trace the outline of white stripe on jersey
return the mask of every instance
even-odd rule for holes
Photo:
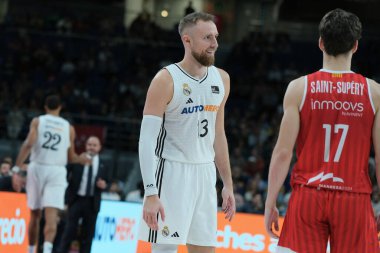
[[[47,114],[45,115],[39,116],[38,131],[38,135],[36,143],[32,146],[30,161],[35,162],[42,164],[54,165],[61,166],[65,166],[67,163],[68,148],[70,147],[70,125],[68,121],[60,117]]]
[[[166,109],[164,116],[163,125],[157,141],[156,155],[167,160],[188,163],[206,163],[213,162],[215,154],[213,146],[215,137],[215,130],[216,116],[220,105],[223,100],[225,94],[223,81],[217,68],[213,66],[208,67],[206,75],[202,79],[198,80],[187,73],[177,64],[172,64],[166,67],[172,77],[174,85],[174,92],[173,97]]]

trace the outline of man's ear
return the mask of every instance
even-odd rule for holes
[[[325,50],[324,44],[322,39],[321,38],[320,36],[318,42],[320,50],[324,52]]]
[[[352,49],[352,50],[353,55],[358,49],[358,40],[356,40]]]
[[[190,43],[190,36],[188,34],[184,34],[182,37],[183,43]]]

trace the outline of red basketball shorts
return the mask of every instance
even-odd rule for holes
[[[286,215],[278,244],[277,252],[319,253],[326,253],[327,244],[330,240],[330,253],[347,253],[351,252],[360,253],[380,253],[377,237],[377,228],[369,194],[355,193],[313,188],[301,186],[296,186],[293,190]]]

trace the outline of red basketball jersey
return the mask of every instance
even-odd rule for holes
[[[342,190],[356,192],[371,193],[372,189],[368,173],[368,161],[370,153],[372,133],[375,111],[371,96],[370,86],[365,77],[350,71],[342,72],[330,71],[322,69],[321,70],[306,76],[304,97],[300,109],[300,129],[296,145],[297,160],[291,175],[291,184],[302,184],[314,187],[320,187],[335,190]]]

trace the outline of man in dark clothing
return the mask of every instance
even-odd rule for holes
[[[73,164],[68,166],[68,186],[65,197],[68,208],[66,224],[60,244],[58,252],[63,253],[68,253],[70,248],[71,243],[76,237],[76,233],[79,219],[82,218],[82,226],[80,238],[80,253],[90,253],[95,227],[98,211],[99,213],[101,198],[101,192],[106,189],[108,181],[108,173],[103,163],[98,154],[101,148],[101,144],[99,138],[91,135],[86,142],[86,151],[92,159],[92,163],[88,165]]]

